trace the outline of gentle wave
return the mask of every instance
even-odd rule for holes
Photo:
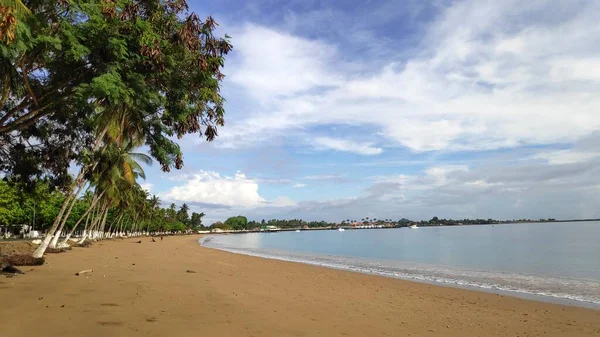
[[[495,292],[510,293],[527,297],[532,296],[550,300],[554,299],[563,304],[573,300],[584,306],[600,307],[600,282],[593,280],[572,279],[499,272],[459,269],[436,266],[399,263],[392,261],[380,261],[336,256],[286,252],[265,249],[239,248],[214,243],[211,236],[200,239],[200,244],[207,247],[242,254],[264,258],[309,264],[338,269],[428,283],[433,283]]]

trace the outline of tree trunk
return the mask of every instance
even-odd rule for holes
[[[101,238],[105,238],[106,234],[105,232],[105,228],[107,217],[110,207],[110,202],[107,202],[106,210],[105,211],[102,222],[100,228],[100,230]]]
[[[90,231],[88,233],[91,239],[95,240],[97,238],[98,234],[98,229],[104,214],[108,202],[105,202],[98,210],[96,214],[96,218],[93,219]]]
[[[68,209],[64,215],[59,227],[55,233],[55,234],[51,242],[50,247],[55,248],[57,244],[63,229],[67,221],[74,206],[77,202],[77,197],[83,188],[85,184],[85,182],[82,178],[78,185],[77,189],[72,199],[72,201]]]
[[[86,223],[80,241],[79,240],[78,244],[83,244],[83,243],[87,237],[89,232],[91,228],[88,227],[89,224],[93,224],[95,213],[97,213],[97,212],[100,207],[98,206],[99,207],[94,207],[96,208],[91,210],[93,211],[89,214],[87,220],[86,218]],[[91,216],[91,223],[87,223],[90,219]]]
[[[42,257],[50,243],[59,225],[59,223],[66,209],[72,193],[75,189],[73,187],[63,203],[63,205],[58,215],[53,224],[45,236],[39,247],[34,251],[33,256],[34,257],[38,258]],[[84,175],[80,173],[81,177]]]
[[[111,236],[113,235],[111,235],[113,227],[116,223],[118,226],[118,222],[121,216],[120,214],[119,217],[118,217],[110,224],[108,232],[110,237]],[[116,227],[115,228],[116,230]]]
[[[120,220],[118,225],[117,236],[119,237],[123,236],[124,222],[125,224],[124,218],[124,214],[123,214]]]
[[[102,196],[105,193],[103,192],[99,195],[94,197],[89,207],[75,224],[65,239],[61,244],[62,245],[67,244],[68,241],[80,223],[85,217],[86,219],[86,224],[85,228],[87,229],[87,222],[89,219],[89,215],[90,211],[94,208],[97,202]]]
[[[57,217],[38,248],[32,253],[33,257],[39,258],[43,256],[52,239],[54,234],[56,231],[68,205],[70,201],[73,197],[73,193],[76,187],[77,186],[73,186],[70,190],[65,199]],[[108,129],[108,125],[101,133],[97,138],[93,148],[94,152],[101,145],[101,141]],[[85,167],[82,167],[76,179],[77,185],[81,183],[84,175],[86,171]]]
[[[115,229],[115,237],[119,237],[121,233],[122,226],[124,217],[124,213],[122,213],[119,218],[116,224]]]

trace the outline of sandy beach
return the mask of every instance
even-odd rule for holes
[[[47,264],[39,267],[22,267],[26,274],[8,278],[0,275],[0,336],[329,336],[600,336],[600,310],[557,305],[474,291],[442,287],[287,262],[250,257],[201,247],[197,242],[198,236],[169,237],[154,243],[146,237],[141,244],[134,243],[139,239],[100,242],[89,248],[77,248],[67,253],[47,255]],[[75,277],[77,271],[92,268],[94,272]]]

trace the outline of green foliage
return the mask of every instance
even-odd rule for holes
[[[193,212],[191,218],[190,222],[190,226],[193,228],[197,228],[204,227],[202,221],[202,217],[206,216],[205,215],[204,213],[199,213]]]
[[[226,220],[224,224],[227,229],[238,230],[240,230],[247,229],[248,221],[246,217],[242,216],[234,216],[236,217],[231,217]]]
[[[90,207],[93,199],[101,193],[102,197],[98,205],[107,202],[110,206],[107,216],[107,226],[105,230],[111,229],[116,233],[118,225],[122,231],[145,230],[152,232],[184,232],[191,229],[197,229],[201,224],[201,219],[204,213],[192,213],[193,222],[187,215],[188,205],[182,205],[179,212],[175,211],[177,206],[172,203],[168,209],[160,208],[160,200],[155,196],[151,196],[136,183],[130,184],[116,168],[123,168],[124,161],[109,162],[115,157],[110,157],[97,166],[98,171],[94,173],[97,180],[93,180],[91,185],[95,190],[90,190],[82,195],[78,196],[72,211],[66,221],[65,229],[73,229],[76,222],[82,218]],[[49,228],[56,218],[65,198],[64,192],[53,188],[49,181],[39,180],[30,185],[0,179],[0,225],[17,225],[26,224],[33,225],[36,230],[45,230]],[[92,218],[101,218],[101,212],[92,212]],[[125,157],[118,155],[116,159]],[[141,176],[136,174],[136,180]]]
[[[188,212],[190,208],[189,207],[188,205],[184,203],[179,210],[176,215],[176,220],[181,223],[189,226],[190,224],[190,220]]]
[[[0,224],[5,225],[12,225],[23,220],[24,212],[20,205],[18,201],[18,191],[3,180],[0,180]]]
[[[13,44],[0,44],[0,161],[0,168],[8,177],[25,180],[31,177],[49,176],[64,187],[70,184],[68,169],[72,162],[83,164],[97,141],[120,143],[126,140],[138,145],[145,144],[164,171],[183,166],[183,154],[173,138],[192,133],[203,135],[209,142],[217,136],[217,127],[224,125],[224,101],[219,92],[225,55],[233,48],[227,39],[213,36],[217,24],[210,16],[203,20],[188,10],[184,0],[133,0],[111,1],[81,0],[76,1],[36,1],[26,2],[32,14],[19,19]]]

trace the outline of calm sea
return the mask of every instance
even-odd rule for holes
[[[600,222],[573,222],[569,223],[518,224],[470,226],[362,230],[285,232],[277,233],[254,233],[234,235],[221,235],[204,238],[200,242],[205,246],[244,254],[313,264],[405,279],[486,290],[498,293],[505,293],[578,305],[600,307]]]

